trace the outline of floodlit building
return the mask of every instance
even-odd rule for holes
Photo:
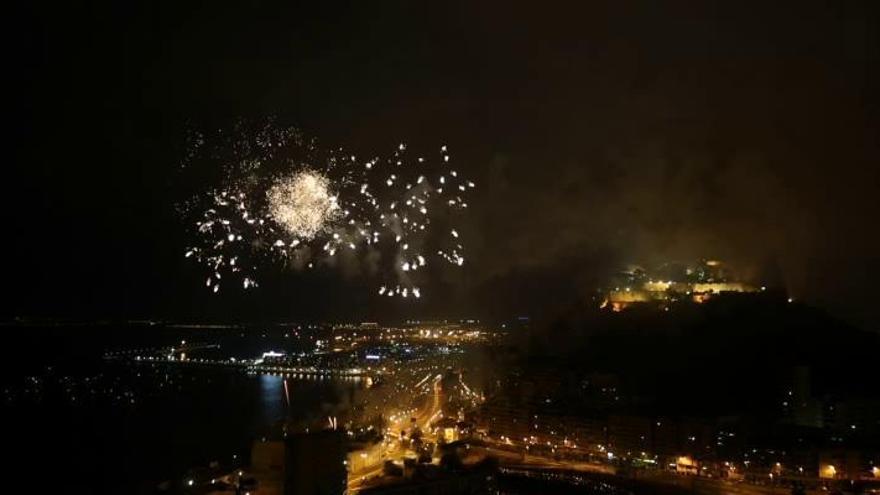
[[[669,301],[686,300],[701,303],[714,296],[725,293],[746,293],[759,291],[759,289],[736,279],[724,263],[714,260],[704,260],[693,265],[666,264],[650,272],[641,268],[628,270],[618,275],[613,281],[614,287],[608,290],[601,306],[618,311],[635,304],[650,303],[663,303]]]

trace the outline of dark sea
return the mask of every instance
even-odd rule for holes
[[[191,355],[252,357],[268,350],[294,351],[307,345],[291,339],[286,329],[184,329],[104,324],[52,326],[1,326],[3,371],[0,416],[3,421],[4,469],[7,488],[17,487],[38,493],[155,493],[158,485],[164,481],[180,482],[193,472],[212,465],[230,469],[247,463],[252,442],[279,433],[282,420],[314,420],[342,411],[362,384],[352,381],[287,378],[289,405],[285,397],[284,380],[279,376],[252,375],[232,370],[103,360],[105,351],[173,345],[179,341],[219,343],[221,348],[195,352]]]

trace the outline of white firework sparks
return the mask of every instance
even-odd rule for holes
[[[220,164],[223,174],[220,184],[206,194],[197,192],[180,210],[188,225],[193,225],[193,241],[184,254],[206,268],[206,288],[219,294],[221,283],[231,281],[247,290],[258,287],[258,272],[275,267],[306,269],[333,265],[329,260],[340,255],[367,263],[378,278],[380,297],[420,298],[425,293],[424,280],[433,255],[455,267],[464,265],[463,237],[453,222],[468,206],[463,196],[476,186],[458,171],[450,169],[450,153],[444,145],[435,161],[423,156],[408,160],[406,144],[399,144],[390,157],[362,160],[340,149],[323,151],[294,128],[279,128],[270,122],[258,126],[240,124],[231,132],[219,130],[212,136],[197,135],[185,159],[185,170],[210,175]],[[201,183],[204,176],[198,175],[194,182]],[[209,170],[198,170],[199,163]]]
[[[311,240],[319,233],[327,230],[332,222],[340,217],[341,211],[336,198],[330,191],[328,177],[308,169],[278,180],[267,192],[269,215],[290,234],[305,240]]]

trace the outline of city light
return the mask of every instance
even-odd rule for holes
[[[434,3],[427,9],[413,2],[207,2],[163,8],[154,5],[24,2],[7,11],[8,146],[4,165],[2,342],[5,493],[119,493],[363,495],[389,493],[509,493],[814,495],[844,493],[880,495],[880,304],[880,140],[878,28],[880,0],[849,2],[571,2],[563,8],[541,2]]]

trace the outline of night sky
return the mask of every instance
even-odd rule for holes
[[[880,205],[880,87],[880,17],[877,2],[656,2],[573,2],[569,5],[528,2],[249,2],[28,2],[7,11],[4,33],[9,148],[2,199],[4,286],[1,316],[252,318],[468,314],[499,317],[584,300],[599,281],[622,263],[721,258],[752,277],[777,264],[792,295],[875,330],[880,322],[875,310],[880,263],[877,221]],[[449,145],[459,168],[475,178],[479,186],[465,232],[471,238],[469,263],[463,272],[439,278],[420,304],[376,302],[370,283],[330,272],[304,276],[289,274],[260,291],[213,296],[203,289],[201,271],[183,259],[184,233],[174,211],[177,172],[186,126],[223,126],[235,119],[269,116],[300,127],[328,146],[343,146],[365,156],[385,153],[404,140],[414,150]]]

